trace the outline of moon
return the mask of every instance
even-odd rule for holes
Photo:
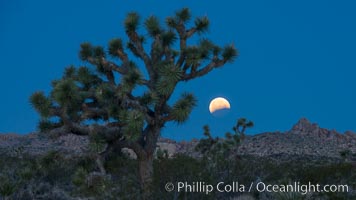
[[[218,98],[214,98],[210,103],[209,108],[210,113],[213,113],[218,110],[225,109],[230,109],[230,104],[227,99],[220,97],[216,97]]]

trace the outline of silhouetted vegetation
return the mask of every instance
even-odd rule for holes
[[[305,195],[298,193],[260,193],[256,191],[249,193],[220,193],[215,191],[208,195],[203,193],[181,192],[174,191],[170,192],[165,191],[165,184],[169,182],[176,183],[180,181],[189,183],[200,181],[214,185],[222,181],[226,183],[237,181],[243,184],[259,181],[271,184],[282,184],[297,181],[304,185],[309,182],[323,184],[348,184],[350,188],[356,188],[356,169],[355,164],[348,162],[331,162],[327,160],[302,158],[307,162],[301,162],[296,158],[281,162],[276,159],[228,154],[224,154],[220,151],[210,152],[211,155],[200,158],[194,158],[184,155],[176,155],[172,158],[168,157],[167,152],[161,150],[154,162],[154,173],[152,189],[153,199],[222,199],[237,198],[242,195],[246,199],[250,198],[262,199],[306,199],[306,197],[313,199],[317,198],[324,199],[355,199],[355,193],[317,193]],[[94,172],[99,170],[95,162],[95,158],[91,156],[79,158],[66,158],[57,152],[49,152],[45,155],[40,157],[27,157],[23,158],[2,156],[0,162],[0,196],[9,199],[70,199],[76,197],[100,199],[140,199],[141,194],[138,169],[138,161],[123,154],[111,154],[105,164],[107,175]]]

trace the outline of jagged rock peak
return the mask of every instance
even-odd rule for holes
[[[325,129],[327,128],[322,128],[316,123],[311,123],[308,119],[304,118],[301,118],[292,128],[289,132],[289,133],[301,135],[306,135],[315,136],[320,138],[324,138],[333,139],[333,138],[340,139],[344,137],[346,136],[342,134],[333,129],[331,130]]]
[[[349,136],[356,137],[356,133],[352,131],[345,131],[345,135]]]
[[[314,123],[312,123],[306,118],[302,118],[292,127],[291,131],[294,132],[301,133],[305,133],[318,132],[320,128],[319,128],[318,124]]]

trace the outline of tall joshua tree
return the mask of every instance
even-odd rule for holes
[[[124,28],[128,38],[126,42],[118,38],[111,40],[106,51],[100,46],[94,46],[88,43],[81,44],[80,59],[87,62],[92,68],[85,66],[77,68],[71,66],[66,68],[62,78],[52,82],[53,89],[48,96],[41,92],[36,92],[31,96],[30,100],[34,108],[38,111],[42,118],[39,126],[48,130],[50,134],[61,134],[70,132],[74,134],[99,137],[107,144],[105,150],[101,153],[104,157],[107,153],[124,148],[131,148],[138,156],[140,181],[145,199],[150,195],[150,185],[152,181],[153,167],[153,156],[161,130],[168,121],[182,123],[187,120],[191,111],[196,104],[196,100],[192,93],[183,93],[172,106],[168,102],[178,83],[191,80],[207,74],[213,70],[233,61],[239,54],[233,45],[219,47],[209,40],[201,37],[194,45],[188,44],[188,40],[195,35],[200,36],[208,30],[209,22],[208,17],[198,17],[190,24],[191,14],[189,9],[185,8],[178,11],[172,16],[166,18],[164,26],[156,16],[150,16],[143,21],[144,33],[139,34],[139,28],[141,24],[140,16],[133,12],[128,14],[124,22]],[[142,61],[142,67],[137,64],[138,59]]]

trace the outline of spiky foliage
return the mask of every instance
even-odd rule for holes
[[[128,14],[124,22],[124,26],[127,37],[127,42],[120,38],[116,38],[110,41],[107,49],[87,43],[82,44],[78,57],[90,65],[77,68],[72,66],[66,68],[61,79],[52,82],[52,90],[47,96],[42,92],[35,92],[30,99],[31,104],[41,116],[40,128],[54,134],[61,134],[70,132],[82,135],[100,135],[100,141],[108,144],[102,155],[119,148],[131,148],[137,155],[139,159],[152,165],[153,154],[160,131],[167,122],[183,123],[187,120],[197,101],[192,94],[183,93],[180,98],[171,104],[170,99],[176,87],[180,82],[187,81],[206,75],[214,69],[234,60],[238,54],[234,46],[220,47],[204,37],[196,44],[187,43],[192,36],[206,32],[209,26],[209,21],[206,16],[196,18],[192,26],[187,26],[192,17],[189,8],[184,8],[165,20],[165,25],[160,23],[160,19],[154,16],[149,17],[141,23],[140,16],[134,12]],[[141,170],[144,187],[149,181],[152,171],[146,174]],[[137,60],[142,60],[143,66],[138,66]],[[145,29],[143,35],[139,31],[141,26]],[[148,50],[147,43],[151,44]]]
[[[238,55],[238,51],[235,49],[233,45],[229,45],[225,47],[224,48],[222,54],[223,59],[229,62],[233,61]]]
[[[178,39],[176,34],[171,30],[169,30],[167,31],[162,33],[161,36],[162,41],[162,45],[165,46],[169,47],[175,43],[177,39]]]
[[[211,136],[210,129],[208,125],[205,125],[203,128],[205,138],[201,139],[197,145],[195,149],[201,153],[205,156],[209,158],[211,158],[211,156],[215,156],[217,155],[224,156],[228,155],[231,149],[237,146],[241,142],[239,134],[232,134],[228,132],[225,134],[225,138],[213,137]],[[235,126],[232,128],[235,129]]]
[[[18,184],[18,183],[8,177],[3,177],[3,174],[0,178],[0,195],[6,199],[8,198],[5,198],[11,195],[17,190]]]
[[[183,22],[188,22],[191,18],[191,14],[189,9],[188,8],[184,8],[176,12],[176,15],[179,20]]]
[[[242,140],[245,138],[245,132],[247,128],[251,128],[255,125],[254,124],[251,120],[247,120],[246,118],[239,118],[236,123],[236,124],[233,128],[234,134],[235,132],[235,137]]]
[[[172,109],[171,114],[173,118],[176,122],[181,123],[185,122],[188,118],[193,108],[196,104],[196,100],[194,96],[193,95],[188,93],[184,93],[183,95],[182,93],[181,99],[180,99],[174,104]]]
[[[198,18],[195,20],[195,24],[196,28],[199,33],[202,33],[207,31],[209,27],[209,23],[210,23],[208,18],[206,16],[204,17]]]
[[[159,19],[158,18],[154,16],[151,16],[147,18],[144,24],[146,29],[148,32],[150,36],[154,37],[160,34],[162,29],[161,28],[159,23]]]
[[[50,115],[51,101],[49,98],[47,98],[43,92],[36,92],[31,96],[30,101],[32,105],[36,110],[36,111],[40,113],[41,116],[45,118],[49,116]]]
[[[210,129],[208,125],[204,125],[206,126],[203,126],[203,133],[205,137],[206,138],[201,139],[195,148],[195,149],[203,154],[211,153],[209,152],[214,148],[215,144],[219,142],[219,138],[218,137],[214,138],[211,136]]]
[[[122,40],[118,38],[119,39],[114,39],[109,42],[109,54],[114,57],[119,56],[119,52],[117,51],[122,51],[123,49],[123,47]]]
[[[126,32],[131,32],[136,31],[137,27],[138,28],[140,20],[140,18],[138,14],[134,12],[132,12],[128,14],[125,20],[125,26]]]

